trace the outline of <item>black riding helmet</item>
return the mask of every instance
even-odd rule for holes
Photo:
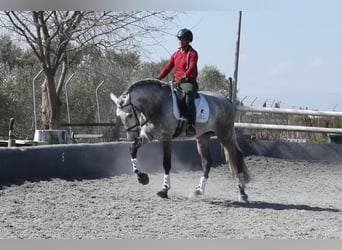
[[[178,40],[180,38],[184,38],[188,40],[190,42],[192,42],[193,38],[193,36],[192,32],[188,29],[184,28],[184,29],[179,30],[178,34],[177,32],[177,36]]]

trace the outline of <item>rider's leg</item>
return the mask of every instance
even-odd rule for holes
[[[179,86],[186,92],[185,101],[187,111],[186,112],[188,120],[188,125],[186,130],[186,134],[189,136],[194,136],[196,133],[195,127],[196,117],[195,96],[196,97],[198,89],[198,87],[197,83],[183,83]]]

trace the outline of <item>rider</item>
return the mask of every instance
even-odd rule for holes
[[[158,79],[160,80],[167,76],[174,67],[175,71],[173,78],[173,82],[178,86],[185,91],[185,101],[187,112],[188,124],[186,130],[186,136],[192,136],[196,135],[195,123],[196,119],[196,109],[195,105],[194,100],[197,94],[198,89],[197,78],[198,72],[197,68],[198,54],[196,50],[194,50],[190,44],[193,40],[193,36],[192,32],[188,29],[184,28],[177,33],[177,37],[179,41],[179,47],[177,51],[173,53],[171,57],[168,62],[158,75]]]

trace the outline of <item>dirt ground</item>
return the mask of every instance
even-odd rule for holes
[[[135,175],[123,175],[106,178],[70,180],[58,179],[35,181],[26,181],[20,184],[3,185],[0,191],[0,239],[14,238],[35,239],[88,239],[92,238],[105,239],[196,239],[200,238],[221,239],[342,239],[342,163],[315,161],[294,161],[252,156],[245,158],[253,179],[247,186],[246,190],[249,195],[250,203],[241,203],[237,201],[237,189],[225,165],[212,169],[205,195],[198,198],[190,198],[191,193],[201,177],[201,171],[178,171],[171,174],[172,188],[169,193],[170,199],[163,200],[156,195],[162,184],[162,172],[150,174],[150,185],[142,186],[136,180]]]

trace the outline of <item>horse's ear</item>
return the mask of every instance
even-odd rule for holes
[[[117,106],[120,106],[119,102],[119,98],[117,97],[112,93],[110,93],[110,97]]]

